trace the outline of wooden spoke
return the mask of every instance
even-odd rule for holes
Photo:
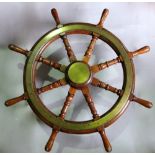
[[[104,147],[107,152],[111,152],[112,151],[112,147],[106,135],[105,130],[105,129],[100,128],[102,129],[98,130],[99,133],[102,139]]]
[[[8,47],[9,49],[18,53],[25,55],[27,58],[29,51],[27,50],[25,50],[13,44],[10,44]]]
[[[71,103],[76,92],[76,89],[72,87],[70,87],[68,94],[64,103],[63,107],[59,116],[63,119],[64,119],[68,109]]]
[[[150,51],[150,47],[149,46],[145,46],[133,52],[128,52],[129,58],[132,58],[139,55],[146,53]]]
[[[67,52],[68,57],[70,62],[76,61],[77,60],[75,55],[68,40],[67,36],[64,34],[62,34],[60,35],[63,42],[66,50]],[[58,28],[62,26],[60,22],[60,21],[57,10],[55,8],[51,10],[51,13],[55,21]]]
[[[77,60],[75,55],[72,49],[70,44],[69,43],[68,39],[66,35],[62,35],[61,37],[63,41],[65,48],[67,52],[68,57],[70,62],[72,62]]]
[[[85,98],[86,102],[87,102],[92,114],[94,119],[98,119],[99,117],[98,113],[97,115],[97,110],[96,109],[93,101],[89,91],[89,89],[86,85],[86,87],[82,88],[82,92]]]
[[[131,101],[137,102],[138,103],[143,106],[147,108],[152,108],[153,104],[150,102],[143,99],[139,98],[132,94],[131,97]]]
[[[5,103],[6,106],[10,106],[14,105],[19,102],[24,100],[28,99],[26,93],[25,93],[20,96],[7,100]]]
[[[52,84],[47,85],[37,89],[38,94],[40,94],[48,91],[53,89],[58,88],[67,84],[66,80],[65,79],[64,77],[63,79],[61,79],[52,83]]]
[[[88,47],[84,55],[83,61],[87,63],[88,63],[89,59],[90,59],[95,47],[96,42],[99,36],[99,35],[93,33],[92,36],[92,38]],[[109,9],[104,9],[101,16],[99,23],[96,25],[99,27],[103,27],[103,24],[107,16],[109,11],[107,10]]]
[[[53,68],[58,70],[64,73],[66,69],[66,66],[58,63],[52,60],[50,60],[46,58],[44,58],[41,56],[38,60],[38,61],[50,66],[53,67]]]
[[[110,91],[117,94],[117,95],[122,96],[123,95],[123,91],[120,89],[118,89],[110,85],[103,82],[98,79],[93,77],[91,84],[94,86],[105,89],[106,90]]]
[[[57,10],[54,8],[51,10],[51,13],[55,21],[57,26],[61,24],[60,21]]]
[[[101,81],[96,78],[93,78],[91,83],[94,87],[95,86],[106,89],[107,90],[117,94],[117,95],[122,96],[123,94],[123,90],[119,89],[116,88],[112,86]],[[147,108],[150,108],[154,105],[152,103],[143,99],[139,98],[132,94],[131,93],[130,101],[133,101],[138,103]]]
[[[104,21],[105,23],[105,20],[109,13],[109,10],[108,9],[104,9],[101,16],[99,23],[98,22],[97,26],[102,27],[103,27]]]
[[[97,36],[93,35],[89,45],[84,55],[83,61],[87,63],[89,60],[92,54],[95,47],[96,42],[98,38]]]
[[[119,55],[118,57],[112,60],[104,62],[105,63],[102,63],[92,66],[91,69],[93,73],[96,73],[108,67],[118,63],[123,62],[123,60]],[[131,60],[132,58],[141,54],[143,54],[149,52],[150,49],[149,46],[145,46],[133,52],[128,52],[128,55]]]
[[[54,143],[56,137],[59,131],[59,129],[57,129],[53,128],[51,135],[46,145],[45,146],[45,151],[50,152]]]
[[[50,66],[62,72],[65,72],[66,66],[64,65],[62,65],[52,60],[48,60],[47,58],[43,58],[41,55],[38,60],[38,61]],[[23,49],[13,44],[11,44],[7,47],[10,47],[8,48],[18,53],[25,55],[27,57],[30,51]]]
[[[53,82],[53,83],[43,87],[37,89],[38,94],[40,94],[53,89],[56,88],[66,85],[66,83],[65,79],[60,79],[60,80]],[[27,94],[25,93],[21,95],[21,96],[7,100],[5,103],[6,106],[11,106],[21,101],[26,100],[29,98]]]
[[[72,101],[76,91],[77,90],[72,87],[70,87],[68,94],[66,98],[66,102],[65,100],[64,105],[59,116],[61,119],[64,119],[68,109]],[[50,137],[45,147],[45,150],[48,152],[51,150],[54,143],[56,137],[59,131],[59,129],[56,129],[54,128]]]
[[[106,68],[118,63],[122,62],[122,61],[121,57],[118,57],[112,60],[107,61],[103,63],[98,64],[93,66],[91,66],[91,71],[94,73],[96,73]]]
[[[150,50],[150,46],[145,46],[139,49],[132,51],[127,50],[117,37],[107,30],[105,30],[105,21],[109,13],[109,9],[104,9],[99,20],[96,25],[89,23],[76,23],[62,24],[57,11],[54,7],[51,11],[51,15],[56,23],[56,27],[41,37],[34,45],[36,48],[32,48],[32,51],[27,50],[10,43],[8,47],[9,49],[26,56],[26,61],[23,78],[24,82],[24,93],[17,97],[5,101],[5,106],[11,106],[21,101],[26,100],[29,104],[29,105],[35,113],[42,121],[53,129],[49,136],[45,145],[45,149],[48,153],[52,149],[58,133],[63,132],[71,134],[81,134],[97,132],[102,139],[104,148],[108,153],[113,150],[105,130],[109,126],[113,124],[122,114],[129,103],[139,104],[147,108],[151,108],[153,105],[151,102],[135,96],[134,91],[135,80],[134,75],[135,74],[134,65],[132,59],[136,56],[146,53]],[[62,106],[58,115],[54,115],[52,111],[42,103],[40,94],[69,84],[69,89],[67,93]],[[78,122],[74,121],[69,121],[67,118],[67,114],[75,96],[77,90],[81,90],[92,117],[92,119],[88,121],[82,120]],[[106,112],[101,115],[98,111],[97,105],[95,104],[89,88],[89,84],[96,87],[109,91],[117,95],[117,100],[114,102],[112,107]],[[119,63],[123,70],[124,74],[123,86],[119,89],[94,77],[95,73],[103,70]],[[36,75],[34,72],[37,67],[43,64],[50,66],[50,69],[55,69],[65,74],[64,77],[54,82],[36,89],[35,81]],[[55,41],[60,39],[64,47],[64,51],[70,64],[68,65],[64,65],[55,60],[51,60],[47,57],[44,57],[42,53],[45,52],[45,48],[39,48],[40,47],[48,47]],[[115,53],[117,56],[104,62],[103,61],[90,66],[89,61],[95,52],[98,39],[107,43],[111,48],[112,46]],[[69,35],[79,34],[90,35],[90,41],[88,42],[88,46],[85,50],[82,60],[78,60],[71,43]],[[37,47],[40,49],[36,52],[34,51]]]

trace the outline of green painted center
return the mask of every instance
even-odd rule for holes
[[[88,81],[90,77],[90,73],[91,75],[88,65],[82,62],[76,62],[74,63],[69,67],[68,74],[69,79],[73,82],[77,84],[82,84]]]

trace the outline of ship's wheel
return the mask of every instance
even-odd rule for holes
[[[104,22],[109,12],[108,9],[104,9],[99,22],[97,25],[86,23],[71,23],[63,25],[60,22],[56,9],[52,9],[51,12],[53,16],[57,27],[48,32],[37,41],[30,51],[21,48],[13,44],[9,45],[9,49],[22,54],[26,56],[26,61],[24,71],[24,77],[23,81],[24,85],[24,93],[20,96],[6,101],[5,104],[6,106],[10,106],[15,104],[23,100],[27,100],[30,106],[34,112],[42,121],[48,125],[53,128],[51,135],[45,147],[45,151],[50,151],[53,145],[55,139],[58,133],[62,132],[74,134],[86,134],[95,132],[99,133],[103,141],[104,146],[106,151],[110,152],[112,149],[111,145],[107,137],[105,132],[105,128],[110,125],[119,118],[127,107],[130,101],[133,101],[138,103],[145,107],[150,108],[152,107],[152,103],[148,101],[141,99],[137,97],[133,94],[135,81],[134,76],[134,68],[132,60],[133,57],[147,52],[149,51],[149,47],[145,46],[133,52],[129,52],[117,37],[103,27]],[[65,120],[65,116],[67,111],[71,104],[75,94],[77,91],[81,91],[88,105],[92,114],[92,119],[87,121],[79,121],[81,122]],[[64,103],[61,111],[59,115],[54,114],[51,110],[48,109],[40,99],[39,94],[64,86],[65,84],[70,86],[66,99]],[[117,100],[113,106],[107,112],[102,115],[99,115],[95,107],[89,88],[90,85],[104,89],[113,93],[117,94],[119,96]],[[95,73],[96,73],[118,63],[121,63],[123,70],[124,79],[122,88],[118,89],[94,77]],[[48,85],[44,86],[40,88],[36,88],[35,80],[36,74],[37,63],[43,63],[63,73],[64,73],[64,78],[58,80]],[[61,38],[64,44],[70,64],[66,66],[57,62],[54,60],[50,60],[42,56],[42,54],[49,45],[59,38]],[[95,64],[91,66],[88,63],[94,51],[95,43],[99,39],[105,42],[114,50],[117,55],[115,59],[106,61],[99,64]],[[82,60],[78,60],[71,47],[67,38],[67,35],[72,35],[77,34],[91,35],[92,38],[88,47],[84,55]]]

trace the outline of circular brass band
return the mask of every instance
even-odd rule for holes
[[[70,23],[72,24],[67,24],[62,27],[58,29],[54,29],[45,34],[33,47],[31,50],[32,51],[27,59],[25,67],[24,78],[24,87],[29,97],[29,98],[28,102],[32,109],[37,115],[40,119],[41,119],[47,124],[52,127],[53,125],[59,127],[61,131],[73,133],[82,133],[95,132],[98,127],[102,126],[106,127],[109,125],[119,117],[123,112],[126,108],[129,102],[129,98],[132,91],[133,91],[134,81],[134,72],[132,64],[132,62],[129,58],[127,52],[128,52],[124,45],[123,45],[119,39],[110,32],[103,28],[99,28],[92,24],[84,23]],[[118,99],[112,108],[104,114],[102,115],[100,119],[96,120],[92,120],[80,122],[76,122],[65,120],[63,120],[56,116],[50,111],[48,110],[42,102],[37,94],[35,86],[34,81],[35,68],[37,63],[36,58],[37,60],[38,56],[43,50],[50,42],[53,38],[65,32],[66,33],[72,33],[72,31],[81,31],[82,34],[86,32],[89,34],[92,32],[96,34],[99,34],[101,40],[105,41],[108,44],[114,49],[118,56],[119,54],[123,59],[122,68],[123,66],[124,76],[123,89],[124,91],[123,96],[118,98]],[[107,103],[102,103],[105,104]]]
[[[80,89],[91,82],[92,78],[92,74],[90,68],[90,66],[86,63],[82,61],[75,61],[71,63],[70,62],[70,66],[69,64],[66,70],[66,75],[65,73],[66,80],[71,86],[77,88],[75,89]],[[71,66],[73,66],[71,65],[78,62],[81,62],[88,66],[88,67],[90,74],[88,80],[86,82],[79,84],[76,83],[71,80],[70,79],[68,75],[68,71],[70,67]]]

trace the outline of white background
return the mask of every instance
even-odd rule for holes
[[[7,108],[4,105],[5,100],[19,95],[23,93],[22,77],[23,73],[23,65],[25,61],[25,57],[7,50],[8,43],[14,43],[24,48],[30,49],[37,39],[49,30],[55,26],[55,24],[50,14],[50,9],[55,7],[59,12],[62,23],[77,22],[82,22],[97,23],[104,8],[108,8],[110,13],[105,23],[105,27],[121,39],[129,51],[133,51],[145,45],[149,45],[151,49],[150,53],[135,58],[134,61],[136,72],[136,83],[135,94],[139,97],[147,99],[154,103],[155,99],[154,95],[155,85],[155,75],[154,71],[155,65],[155,3],[0,3],[0,152],[44,152],[44,146],[50,135],[51,129],[38,120],[29,107],[24,101],[14,106]],[[151,109],[146,109],[135,103],[131,103],[129,107],[122,117],[115,123],[106,129],[107,134],[113,147],[113,152],[155,152],[154,143],[155,145],[155,112],[154,107]],[[98,134],[86,135],[70,135],[61,133],[57,136],[52,152],[104,152],[102,142]],[[55,91],[54,94],[43,96],[48,102],[52,97],[53,103],[62,102],[65,98],[65,94],[66,90],[62,88],[61,93]],[[99,94],[95,100],[100,105],[102,100],[104,104],[111,103],[115,97],[100,91]],[[119,74],[115,68],[113,68],[111,73],[107,71],[108,76],[104,77],[104,73],[102,78],[110,78],[105,82],[112,82],[116,86],[115,82],[118,82]],[[81,51],[83,46],[85,49],[90,41],[86,42],[85,39],[75,41],[70,39],[71,43],[75,49],[78,46]],[[87,118],[88,109],[82,111],[78,111],[81,116],[77,115],[81,118]],[[55,44],[53,51],[62,50],[63,45]],[[100,51],[105,47],[99,42],[96,50]],[[69,113],[68,119],[72,112],[77,110],[72,107]],[[108,96],[106,99],[102,97],[102,93]],[[102,51],[108,52],[108,46]],[[94,53],[94,62],[98,61]],[[87,108],[79,104],[79,108]],[[111,96],[111,100],[107,99]],[[59,108],[54,110],[59,111]],[[65,62],[67,60],[61,60]]]

